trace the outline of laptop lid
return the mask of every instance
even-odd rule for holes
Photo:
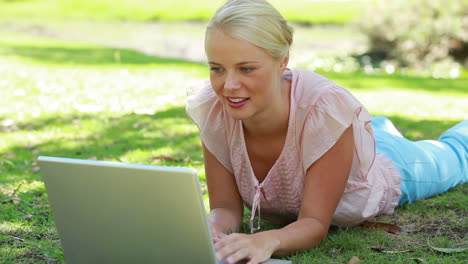
[[[216,260],[196,171],[192,169],[86,160],[42,156],[38,159],[67,264],[138,263],[198,263],[215,264]]]

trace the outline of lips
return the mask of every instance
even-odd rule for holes
[[[227,101],[229,105],[230,106],[234,108],[238,108],[243,106],[244,105],[248,102],[250,98],[244,97],[226,97]]]
[[[229,100],[231,102],[235,103],[239,103],[243,101],[248,100],[248,98],[229,98],[228,96],[227,100]]]

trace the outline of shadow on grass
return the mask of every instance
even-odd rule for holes
[[[11,133],[28,131],[40,137],[55,131],[62,131],[51,139],[49,134],[48,139],[33,145],[20,143],[6,150],[2,157],[8,157],[8,162],[4,167],[2,174],[7,175],[0,182],[4,184],[17,184],[23,180],[41,180],[37,171],[37,159],[38,155],[67,157],[86,159],[90,158],[104,160],[176,166],[187,166],[198,165],[202,163],[202,156],[198,132],[188,126],[192,125],[185,113],[185,106],[169,108],[154,115],[145,115],[127,114],[120,116],[80,115],[60,116],[53,116],[32,120],[18,124],[18,130],[4,133]]]
[[[193,62],[177,59],[156,57],[147,55],[134,50],[100,47],[85,47],[47,46],[49,47],[19,44],[6,44],[4,43],[0,45],[0,55],[6,56],[13,55],[37,61],[41,63],[51,64],[66,64],[94,65],[107,64],[125,64],[136,65],[155,64],[166,65],[189,66],[204,66],[204,63]]]

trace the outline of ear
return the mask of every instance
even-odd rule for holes
[[[287,67],[289,60],[289,54],[287,55],[281,60],[280,65],[280,71],[283,72]]]

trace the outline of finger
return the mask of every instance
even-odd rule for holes
[[[258,264],[261,262],[256,261],[256,260],[252,258],[245,264]]]
[[[229,264],[236,263],[241,260],[250,258],[249,257],[249,249],[247,248],[242,248],[240,249],[229,256],[228,255],[227,259],[226,259]]]
[[[228,236],[224,233],[220,232],[216,234],[213,234],[212,237],[213,243],[215,243],[215,244],[222,239]]]
[[[242,236],[236,235],[228,235],[228,236],[222,239],[215,244],[215,246],[217,253],[216,252],[217,258],[221,260],[226,258],[235,252],[244,247],[243,244]]]
[[[239,240],[239,236],[237,234],[225,235],[225,234],[221,236],[218,236],[218,242],[215,246],[215,248],[217,251],[227,246],[227,245],[231,245],[235,243]]]
[[[226,259],[240,248],[237,247],[232,245],[228,245],[221,247],[222,248],[216,250],[216,255],[219,260],[223,260]],[[220,241],[214,245],[217,247],[221,242],[222,241]]]

